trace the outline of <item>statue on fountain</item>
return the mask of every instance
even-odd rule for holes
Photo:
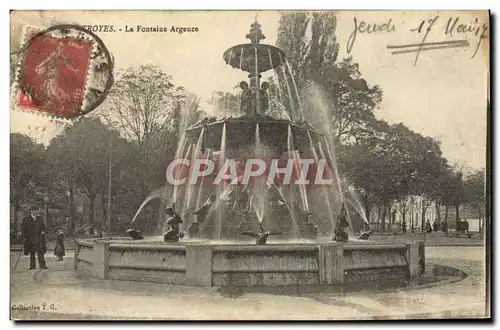
[[[250,75],[250,88],[246,81],[241,81],[239,85],[242,90],[241,96],[240,107],[242,116],[254,116],[265,113],[269,107],[269,101],[267,91],[269,88],[269,83],[265,82],[264,81],[261,85],[259,90],[256,85],[257,83],[253,76],[254,75]],[[259,97],[258,106],[257,105],[257,92]]]
[[[362,225],[365,227],[358,238],[358,239],[363,240],[368,240],[372,234],[373,233],[371,229],[370,228],[369,224],[366,222]]]
[[[347,242],[349,238],[347,233],[346,233],[345,229],[349,227],[349,224],[347,220],[347,211],[345,205],[346,204],[342,204],[342,208],[337,219],[337,223],[335,228],[334,231],[334,236],[333,240],[337,242]]]
[[[240,110],[243,116],[249,116],[253,115],[253,114],[251,110],[252,92],[249,87],[247,82],[241,80],[240,84],[240,88],[242,89],[240,105]]]
[[[260,229],[258,233],[247,231],[241,233],[241,236],[249,236],[255,239],[256,239],[256,244],[259,245],[265,245],[267,242],[268,237],[272,235],[281,235],[284,233],[265,231],[262,224],[263,223],[259,223]]]
[[[179,239],[184,237],[184,235],[181,231],[180,233],[179,224],[183,222],[179,215],[175,213],[174,209],[173,207],[169,207],[165,209],[165,213],[167,214],[168,218],[166,222],[168,229],[166,233],[164,235],[164,241],[168,243],[175,243],[179,241]]]

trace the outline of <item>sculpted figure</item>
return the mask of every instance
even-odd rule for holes
[[[241,82],[240,83],[240,87],[242,90],[240,105],[240,110],[243,116],[244,115],[252,115],[251,102],[252,104],[252,92],[247,82],[243,81]]]
[[[164,235],[164,241],[169,243],[173,243],[178,242],[180,238],[184,237],[184,234],[180,232],[179,228],[179,224],[183,222],[181,218],[175,212],[173,208],[174,207],[169,207],[165,209],[165,213],[166,213],[168,217],[167,221],[168,229],[166,233]]]
[[[271,235],[280,235],[284,233],[265,231],[263,228],[262,223],[259,224],[260,228],[260,229],[258,233],[247,231],[241,233],[241,236],[249,236],[255,239],[256,239],[256,244],[259,245],[265,245],[267,242],[267,238]]]
[[[339,242],[347,242],[348,240],[348,235],[345,231],[345,230],[349,225],[347,221],[347,211],[345,207],[345,203],[344,205],[343,203],[341,211],[337,219],[337,224],[334,230],[334,236],[333,240]]]

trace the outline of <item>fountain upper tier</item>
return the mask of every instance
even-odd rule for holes
[[[283,61],[286,57],[282,50],[273,46],[259,43],[265,37],[262,32],[260,24],[256,21],[250,26],[252,27],[246,37],[251,43],[236,45],[226,50],[223,55],[225,62],[233,67],[250,73],[254,75],[260,73],[277,68],[284,64]]]
[[[311,146],[309,135],[314,142],[319,142],[322,135],[306,122],[297,123],[287,120],[280,120],[265,116],[241,116],[243,117],[218,119],[212,118],[207,118],[187,129],[186,134],[189,141],[196,143],[200,136],[203,127],[205,127],[202,139],[201,147],[211,149],[217,151],[221,150],[221,144],[224,124],[226,128],[226,135],[225,139],[227,148],[236,148],[254,145],[257,125],[258,125],[260,138],[263,145],[271,146],[278,155],[288,151],[288,129],[291,128],[294,149],[305,153]]]
[[[256,45],[250,44],[241,44],[232,47],[226,50],[223,55],[224,61],[233,67],[250,73],[254,73],[256,69],[259,73],[278,68],[284,64],[284,60],[286,57],[283,51],[277,47],[265,44],[260,44]]]

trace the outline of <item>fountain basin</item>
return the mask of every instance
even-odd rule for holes
[[[76,244],[74,263],[75,270],[98,279],[126,280],[200,286],[219,286],[232,285],[241,286],[264,285],[270,286],[281,285],[335,284],[393,279],[407,279],[417,277],[425,271],[425,247],[423,242],[417,241],[386,244],[367,242],[358,242],[338,243],[334,242],[278,243],[260,246],[245,244],[224,244],[216,242],[203,241],[193,242],[189,241],[172,244],[167,244],[162,242],[134,241],[126,239],[104,239],[79,239]]]

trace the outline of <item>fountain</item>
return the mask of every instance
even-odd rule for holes
[[[166,209],[168,230],[163,237],[142,237],[142,233],[128,231],[129,237],[78,240],[75,254],[75,269],[101,279],[133,280],[206,286],[230,285],[285,285],[334,284],[403,277],[408,278],[419,276],[424,270],[425,259],[423,242],[396,242],[389,244],[369,242],[370,231],[352,240],[347,232],[352,230],[349,212],[356,211],[366,220],[361,206],[343,195],[332,140],[306,122],[298,89],[285,54],[277,47],[260,43],[265,37],[258,22],[254,22],[246,36],[251,42],[231,47],[224,52],[223,60],[232,67],[249,73],[249,82],[242,82],[238,117],[206,118],[184,130],[175,160],[186,161],[188,166],[172,169],[174,180],[185,177],[184,183],[175,185],[170,201],[173,206]],[[164,197],[168,188],[163,188],[144,201],[138,212],[153,198]],[[272,81],[261,83],[263,73],[270,71],[275,75]]]

